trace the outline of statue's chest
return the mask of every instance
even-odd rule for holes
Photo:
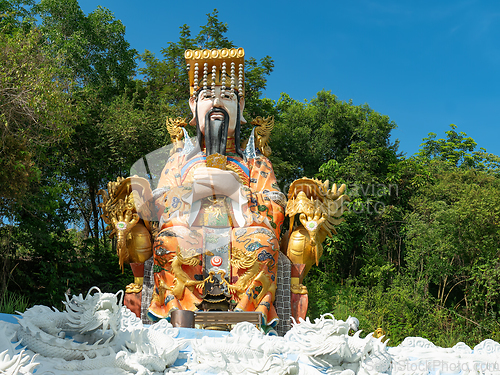
[[[190,184],[194,181],[193,176],[195,170],[200,167],[206,167],[206,156],[200,155],[191,159],[182,166],[180,173],[180,181],[182,185],[186,184]],[[238,176],[242,184],[249,187],[250,177],[249,179],[250,171],[246,163],[240,158],[229,156],[227,158],[226,169],[235,172]]]

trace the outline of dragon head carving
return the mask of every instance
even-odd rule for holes
[[[329,190],[329,180],[323,182],[317,179],[301,178],[292,183],[289,190],[286,211],[286,215],[290,217],[290,238],[287,251],[287,255],[293,262],[306,264],[305,275],[315,262],[317,266],[323,251],[322,243],[327,237],[337,233],[334,226],[338,225],[344,220],[340,217],[347,208],[343,205],[345,201],[349,201],[349,197],[344,193],[347,185],[343,184],[339,187],[335,183]],[[297,214],[300,222],[297,227],[294,220]]]
[[[81,293],[79,296],[74,295],[70,300],[66,294],[66,300],[65,304],[67,317],[69,322],[69,326],[82,334],[91,333],[101,328],[103,332],[109,329],[115,334],[117,333],[120,325],[121,314],[121,310],[124,294],[122,290],[115,294],[109,293],[102,293],[98,287],[92,287],[88,292],[84,299]],[[91,294],[95,291],[97,293]]]

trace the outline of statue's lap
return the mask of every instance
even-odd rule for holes
[[[204,263],[214,254],[208,249],[211,241],[219,241],[228,251],[227,270],[230,275],[225,274],[232,303],[235,311],[262,311],[266,324],[278,320],[273,304],[275,292],[279,245],[274,232],[266,227],[256,226],[236,228],[218,228],[173,226],[163,229],[157,236],[153,247],[154,255],[154,267],[155,289],[149,315],[158,318],[168,317],[171,311],[177,309],[197,311],[203,300],[203,280],[206,279],[208,269],[216,270],[220,268],[208,266],[204,268]],[[213,240],[211,236],[217,236]]]

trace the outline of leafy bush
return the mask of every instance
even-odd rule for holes
[[[380,284],[372,288],[360,287],[352,278],[341,284],[332,284],[320,275],[316,275],[305,280],[309,293],[309,307],[308,314],[310,318],[315,318],[322,314],[330,312],[338,319],[346,319],[350,316],[354,316],[360,320],[360,328],[366,334],[380,328],[384,330],[390,340],[390,345],[396,346],[409,336],[420,336],[428,339],[438,346],[450,347],[461,341],[472,347],[476,345],[487,337],[499,340],[500,325],[494,316],[486,316],[479,323],[459,314],[453,310],[441,307],[433,297],[429,296],[425,297],[422,289],[411,279],[397,276],[390,287],[385,288]]]

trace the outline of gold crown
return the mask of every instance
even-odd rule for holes
[[[215,86],[222,86],[223,89],[233,90],[237,90],[242,97],[244,94],[244,52],[243,48],[234,48],[230,49],[224,48],[222,49],[185,50],[185,57],[189,76],[190,86],[190,94],[193,95],[200,88],[207,89],[211,89]]]

